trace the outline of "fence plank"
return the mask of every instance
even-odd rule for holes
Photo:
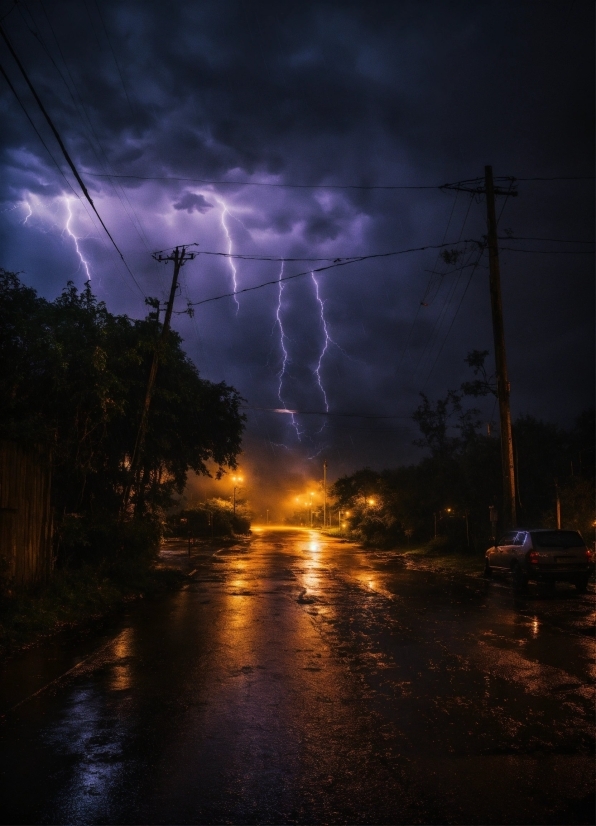
[[[41,450],[33,448],[26,449],[12,441],[0,440],[0,554],[8,564],[10,577],[16,585],[25,586],[47,581],[51,573],[53,556],[52,551],[51,472],[49,458]]]

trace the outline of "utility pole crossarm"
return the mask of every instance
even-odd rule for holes
[[[164,256],[159,253],[154,253],[153,258],[161,262],[173,261],[174,269],[168,302],[164,322],[154,350],[140,422],[134,447],[130,462],[128,483],[125,489],[123,500],[123,510],[126,510],[132,485],[141,461],[148,421],[148,416],[160,359],[169,332],[180,269],[188,260],[192,260],[197,256],[196,252],[187,252],[186,246],[176,247],[169,255]]]
[[[473,181],[463,181],[459,183],[449,184],[445,184],[439,188],[443,190],[468,192],[469,194],[481,195],[486,193],[486,179],[483,186],[480,178]],[[494,185],[494,178],[493,181],[493,193],[495,196],[499,195],[511,197],[517,197],[519,193],[513,188],[517,180],[513,177],[499,178],[502,182],[504,180],[509,182],[509,189],[504,189]]]

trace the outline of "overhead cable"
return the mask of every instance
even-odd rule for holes
[[[436,245],[426,245],[421,247],[404,249],[396,251],[359,256],[348,260],[344,260],[321,267],[282,277],[239,290],[215,296],[195,302],[191,302],[191,306],[197,306],[212,302],[244,293],[257,290],[268,286],[279,285],[280,281],[286,281],[313,274],[314,273],[321,273],[339,267],[368,260],[384,258],[432,249],[438,249],[455,245],[452,243],[444,243]],[[475,239],[467,239],[459,243],[470,243],[479,244]]]
[[[216,180],[177,176],[150,176],[117,174],[111,177],[135,180],[196,183],[212,185],[270,187],[275,188],[304,189],[327,189],[350,190],[437,190],[443,187],[435,185],[391,185],[325,184],[304,184],[256,181],[240,181]],[[107,177],[103,174],[87,172],[93,177]]]
[[[387,185],[367,184],[304,184],[280,182],[216,180],[182,176],[154,176],[118,173],[110,177],[134,180],[195,183],[211,185],[266,187],[296,189],[325,189],[348,190],[390,190],[445,190],[463,184],[472,184],[485,180],[481,178],[438,185],[403,185],[391,184]],[[514,182],[586,180],[594,181],[594,176],[535,178],[517,178],[510,176],[501,176],[494,179],[496,181]],[[90,176],[99,178],[108,177],[102,173],[86,172]]]
[[[569,249],[561,250],[547,250],[527,249],[501,246],[498,251],[509,251],[533,254],[543,254],[556,255],[560,254],[571,255],[594,255],[594,251],[590,250],[567,250]]]
[[[138,289],[142,296],[145,296],[135,277],[127,263],[122,253],[100,215],[59,133],[32,84],[26,71],[14,49],[2,26],[0,26],[0,33],[19,68],[28,86],[53,133],[67,162],[71,169],[83,193],[96,215],[100,223],[117,252]]]
[[[536,241],[558,243],[583,244],[594,244],[595,240],[584,241],[569,239],[537,238],[539,237],[521,237],[511,235],[513,236],[499,236],[497,240],[510,241]]]
[[[76,197],[79,197],[66,177],[51,152],[43,137],[37,128],[31,117],[27,111],[16,90],[1,63],[0,66],[0,72],[4,78],[32,127],[49,156],[55,165],[58,171],[64,179],[67,184]]]

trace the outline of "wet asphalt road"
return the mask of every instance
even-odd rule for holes
[[[409,568],[389,554],[367,552],[305,530],[262,530],[251,541],[216,552],[197,551],[191,563],[196,572],[182,591],[133,607],[117,625],[81,639],[60,638],[7,662],[2,669],[0,741],[0,819],[2,823],[527,823],[594,823],[594,592],[579,597],[571,587],[559,586],[554,596],[531,588],[529,595],[515,598],[508,583]]]

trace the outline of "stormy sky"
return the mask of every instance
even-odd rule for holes
[[[154,262],[150,252],[195,241],[201,254],[183,268],[173,324],[204,378],[233,384],[247,401],[244,463],[256,502],[272,485],[291,492],[320,476],[324,457],[332,479],[366,465],[381,469],[418,459],[412,415],[423,391],[433,400],[472,377],[463,359],[472,348],[493,352],[488,285],[488,262],[475,243],[486,233],[485,198],[439,186],[483,177],[485,163],[517,197],[497,198],[505,321],[514,418],[526,412],[567,426],[594,398],[593,245],[593,144],[593,4],[584,0],[416,2],[149,2],[2,0],[3,27],[61,135],[131,271],[126,269],[86,202],[5,43],[0,41],[0,61],[20,100],[0,76],[2,178],[0,192],[0,264],[52,299],[71,278],[81,288],[87,279],[112,311],[143,317],[145,296],[167,297],[172,266]],[[461,252],[454,263],[445,263],[436,247],[444,242]],[[398,252],[321,270],[338,259]],[[202,304],[198,302],[264,283],[269,286]],[[481,402],[485,421],[497,419],[493,401]],[[271,412],[280,408],[305,411],[293,416]],[[181,313],[194,303],[194,318]]]

